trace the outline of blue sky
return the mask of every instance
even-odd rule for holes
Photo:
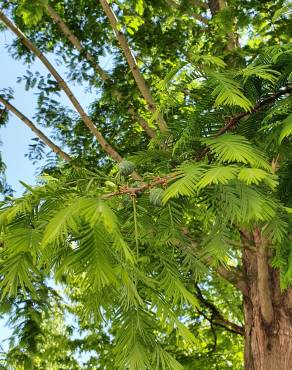
[[[25,155],[28,151],[28,147],[31,143],[31,139],[35,137],[28,127],[27,127],[14,115],[10,114],[9,122],[6,127],[0,129],[0,139],[2,143],[1,150],[4,162],[7,164],[7,178],[8,182],[15,190],[17,195],[20,195],[23,190],[22,185],[18,182],[21,180],[30,184],[35,183],[36,173],[38,165],[33,165]],[[38,71],[46,75],[48,72],[44,67],[40,61],[36,60],[32,66],[23,65],[21,61],[15,60],[10,56],[6,46],[11,43],[12,35],[10,31],[6,30],[0,34],[0,56],[1,70],[6,72],[0,75],[0,88],[12,87],[15,91],[13,105],[25,115],[32,119],[34,115],[37,98],[33,90],[25,91],[24,84],[16,82],[17,77],[24,75],[28,68],[31,72]],[[87,108],[96,96],[96,94],[91,94],[85,91],[85,87],[68,83],[79,101],[80,101],[84,108]],[[72,107],[67,97],[62,93],[60,97],[63,104],[67,104]],[[64,77],[66,72],[63,67],[58,66],[57,69]],[[108,57],[103,59],[103,64],[110,64],[110,58]],[[53,64],[57,66],[54,62],[54,56],[50,55],[48,57]],[[49,131],[41,129],[49,135]]]
[[[30,129],[26,126],[14,115],[10,114],[9,122],[6,127],[1,127],[0,132],[0,139],[2,143],[0,148],[3,159],[7,166],[7,182],[12,186],[15,191],[15,196],[21,195],[23,191],[23,186],[18,182],[21,180],[29,184],[35,184],[38,165],[33,165],[25,155],[28,151],[28,147],[31,141],[34,136]],[[32,119],[35,111],[35,107],[37,98],[33,91],[25,91],[24,84],[17,84],[17,77],[24,75],[28,68],[33,72],[37,70],[42,73],[47,74],[47,72],[41,63],[37,61],[30,67],[23,65],[21,61],[15,60],[10,56],[6,47],[10,43],[13,37],[9,30],[0,33],[0,59],[1,71],[5,71],[0,76],[0,89],[10,87],[15,91],[13,103],[22,113]],[[69,84],[76,96],[86,109],[94,98],[96,98],[96,94],[92,95],[86,92],[84,87]],[[5,345],[4,339],[8,338],[10,334],[10,330],[5,325],[5,319],[0,320],[0,345]],[[66,96],[61,95],[62,104],[70,104]],[[58,67],[58,71],[64,76],[65,72],[63,67]],[[54,62],[54,56],[49,56],[51,62]],[[108,58],[104,62],[110,63]],[[50,132],[46,131],[47,135]]]

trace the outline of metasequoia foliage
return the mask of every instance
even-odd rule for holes
[[[205,359],[221,347],[227,332],[235,338],[227,349],[239,342],[245,328],[238,305],[240,294],[246,294],[248,288],[242,272],[241,255],[244,250],[258,250],[260,278],[262,313],[267,325],[273,316],[266,289],[267,260],[279,270],[281,289],[289,289],[292,278],[290,251],[291,241],[291,133],[291,68],[292,54],[283,27],[287,22],[285,2],[208,1],[105,1],[36,1],[33,8],[28,0],[18,2],[4,3],[0,18],[16,37],[9,51],[29,64],[39,57],[54,78],[28,72],[19,79],[26,82],[27,89],[35,89],[38,97],[35,124],[11,104],[11,95],[0,94],[0,102],[4,109],[16,114],[51,149],[63,159],[52,169],[44,170],[37,186],[24,185],[27,192],[20,198],[9,198],[1,204],[0,219],[2,244],[0,261],[1,291],[3,301],[26,300],[23,316],[28,316],[27,305],[37,299],[41,287],[46,291],[45,277],[50,277],[63,286],[81,328],[89,331],[87,339],[75,346],[68,340],[66,346],[94,348],[88,338],[97,329],[100,336],[99,356],[90,365],[106,369],[152,369],[213,368]],[[45,54],[54,53],[63,60],[71,80],[88,85],[97,95],[87,113]],[[46,366],[40,350],[42,342],[36,334],[35,347],[26,351],[26,361],[36,367]],[[60,89],[66,93],[79,115],[61,106],[57,97]],[[54,137],[68,148],[68,154],[42,133],[37,124],[49,127]],[[108,68],[100,62],[102,53],[111,56],[111,64]],[[208,337],[206,347],[199,343],[195,335]],[[240,368],[240,360],[232,358],[231,369]],[[53,343],[59,341],[40,326],[37,332],[45,331]],[[43,311],[52,311],[44,295]],[[80,366],[69,356],[73,368]],[[273,25],[267,25],[266,20],[272,16]],[[41,320],[36,313],[33,325]],[[22,350],[16,345],[14,354]],[[226,288],[222,280],[231,284]]]

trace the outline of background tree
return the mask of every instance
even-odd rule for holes
[[[29,64],[38,57],[49,71],[48,76],[28,72],[18,80],[38,91],[37,111],[34,124],[11,103],[11,95],[4,91],[0,100],[3,108],[17,115],[57,154],[67,162],[58,161],[44,170],[39,185],[33,188],[27,185],[27,192],[20,199],[6,198],[1,209],[2,244],[1,257],[1,286],[3,299],[16,301],[30,295],[18,311],[26,318],[29,305],[37,305],[45,278],[52,277],[64,287],[71,311],[78,320],[78,326],[87,335],[79,342],[70,337],[66,322],[60,317],[61,333],[49,333],[50,319],[42,326],[43,335],[36,335],[34,348],[26,348],[17,340],[4,359],[12,368],[16,362],[35,367],[62,366],[62,353],[50,359],[46,351],[40,354],[43,342],[48,349],[62,337],[71,368],[80,366],[72,357],[77,348],[96,352],[84,368],[122,369],[241,368],[240,347],[244,335],[245,369],[289,369],[292,358],[291,336],[291,188],[291,47],[289,43],[289,6],[283,1],[171,1],[127,1],[111,3],[104,1],[34,1],[3,2],[0,19],[17,36],[10,48],[11,54]],[[58,55],[68,72],[67,78],[90,87],[97,97],[87,113],[46,55]],[[49,294],[40,308],[51,316],[58,316]],[[36,124],[49,127],[57,146],[37,128]],[[58,95],[65,92],[72,104],[70,108],[61,106]],[[110,55],[112,62],[108,70],[98,62],[102,55]],[[37,158],[38,145],[33,145],[31,156]],[[59,146],[69,148],[66,154]],[[40,314],[34,316],[39,321]]]

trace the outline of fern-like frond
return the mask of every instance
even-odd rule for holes
[[[250,111],[252,107],[251,101],[245,96],[239,83],[228,76],[221,73],[222,74],[212,72],[210,75],[214,81],[215,87],[212,92],[212,96],[216,97],[215,106],[220,106],[225,105],[232,106],[236,106],[240,107],[246,111]]]
[[[236,178],[236,175],[238,171],[238,168],[234,166],[215,166],[215,165],[208,169],[196,185],[197,188],[200,189],[207,187],[208,185],[215,184],[225,184],[229,182],[231,180]]]
[[[135,370],[146,370],[151,368],[149,353],[155,344],[155,340],[153,330],[156,326],[155,322],[150,314],[141,309],[131,309],[124,312],[117,316],[118,322],[119,320],[117,338],[115,347],[116,361],[119,369],[125,369],[127,368]]]
[[[21,289],[24,293],[28,290],[33,293],[35,293],[35,289],[33,283],[36,279],[36,274],[39,274],[39,272],[36,268],[33,262],[33,258],[29,252],[21,252],[16,254],[9,256],[1,260],[1,266],[0,273],[3,277],[0,284],[2,288],[2,298],[6,296],[14,297],[18,294],[18,289],[22,288]]]
[[[217,189],[213,191],[217,206],[220,206],[222,212],[228,220],[241,224],[246,224],[259,221],[268,221],[274,218],[277,210],[277,204],[269,197],[265,195],[257,189],[240,182],[234,182],[233,184],[219,185]]]
[[[276,176],[261,169],[257,168],[243,168],[239,171],[238,178],[238,179],[244,182],[248,185],[254,184],[258,185],[262,182],[266,183],[272,190],[274,190],[278,184],[277,178]]]
[[[97,291],[98,291],[111,284],[117,285],[118,279],[115,273],[114,269],[117,263],[110,242],[104,229],[100,224],[92,228],[87,223],[80,228],[80,234],[75,243],[76,244],[68,254],[62,261],[62,266],[58,269],[57,274],[73,271],[74,273],[84,277],[92,288]]]
[[[206,257],[210,260],[212,265],[216,266],[220,263],[221,264],[227,264],[230,257],[231,246],[228,244],[226,235],[225,235],[223,230],[218,231],[210,234],[206,240],[205,244],[202,249],[201,253],[201,257]]]
[[[196,190],[196,185],[199,180],[206,170],[206,166],[201,164],[196,164],[189,163],[180,165],[176,172],[176,176],[177,180],[170,185],[166,190],[163,197],[163,202],[166,203],[170,198],[177,197],[181,195],[190,196],[196,193],[197,189]]]
[[[243,76],[244,80],[245,83],[250,76],[256,76],[261,79],[266,80],[272,83],[275,83],[280,74],[280,72],[273,70],[270,65],[250,65],[243,69],[237,74]]]
[[[292,114],[290,114],[283,122],[283,127],[279,136],[279,144],[281,144],[284,139],[289,136],[292,135]]]
[[[251,165],[252,167],[261,168],[270,171],[271,167],[259,150],[255,148],[253,148],[249,141],[244,137],[239,135],[231,134],[228,133],[215,138],[207,138],[202,140],[210,149],[212,153],[220,163],[228,163],[237,162]]]
[[[76,234],[78,230],[78,220],[76,216],[76,210],[74,206],[69,206],[58,211],[48,224],[45,230],[42,243],[45,246],[51,243],[55,243],[59,244],[64,242],[68,235],[70,231],[74,231]]]
[[[189,304],[194,307],[198,307],[198,302],[195,297],[195,296],[190,293],[183,284],[177,268],[174,264],[169,262],[162,258],[161,263],[162,270],[158,278],[160,287],[164,290],[164,294],[166,299],[171,301],[175,305]]]
[[[288,225],[287,220],[285,220],[281,214],[276,214],[277,216],[266,224],[263,228],[263,235],[265,235],[272,243],[277,244],[281,244],[284,239],[286,238],[287,234]]]
[[[153,359],[154,369],[156,370],[160,369],[165,370],[171,369],[169,370],[183,370],[183,366],[168,352],[159,346],[156,346],[154,351],[153,354]]]

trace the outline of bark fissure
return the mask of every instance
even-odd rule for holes
[[[255,244],[257,248],[257,275],[259,298],[260,305],[263,318],[266,323],[269,324],[272,322],[274,313],[273,312],[273,307],[271,295],[271,290],[270,285],[268,260],[267,247],[265,241],[261,236],[260,232],[257,228],[254,233]]]
[[[261,237],[259,230],[255,230],[252,236],[256,245],[256,251],[245,248],[243,254],[243,265],[245,272],[248,291],[243,298],[244,313],[245,319],[245,370],[290,370],[292,362],[292,289],[290,288],[285,291],[280,291],[279,272],[271,267],[268,262],[267,241]]]

